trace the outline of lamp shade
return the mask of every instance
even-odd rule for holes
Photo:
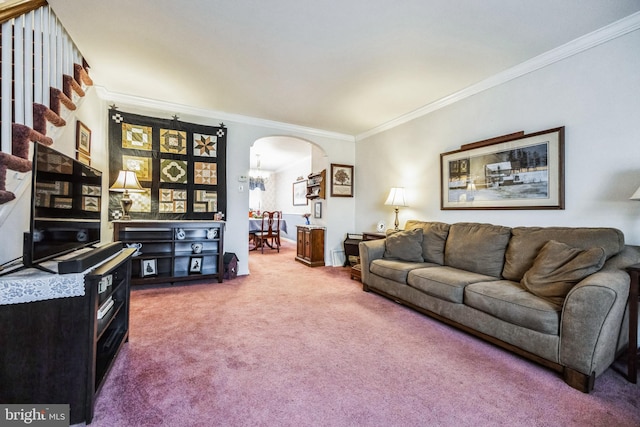
[[[404,188],[400,187],[391,188],[389,195],[387,199],[384,204],[386,205],[400,207],[406,207],[407,205],[405,199],[405,193]]]
[[[640,187],[639,187],[630,198],[630,200],[640,200]]]
[[[109,190],[119,192],[142,192],[145,190],[141,186],[134,171],[130,171],[120,170],[118,176],[116,180]]]

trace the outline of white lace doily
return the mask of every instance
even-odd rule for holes
[[[81,296],[85,295],[84,277],[85,273],[75,273],[59,275],[33,269],[27,269],[0,277],[0,305],[25,303],[60,298]]]

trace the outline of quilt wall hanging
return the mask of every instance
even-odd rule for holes
[[[218,126],[207,126],[182,122],[177,119],[162,119],[127,113],[111,108],[109,112],[109,187],[114,183],[120,170],[133,170],[145,192],[129,193],[133,202],[130,213],[132,219],[177,220],[212,220],[216,214],[224,216],[226,209],[226,153],[227,129],[222,123]],[[122,216],[121,200],[122,193],[109,193],[109,220],[119,220]]]

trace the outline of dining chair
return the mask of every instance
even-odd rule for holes
[[[262,215],[261,230],[256,232],[254,236],[256,247],[261,246],[261,252],[264,253],[264,247],[265,245],[272,249],[277,249],[279,254],[280,242],[280,224],[282,215],[282,211],[265,211]]]

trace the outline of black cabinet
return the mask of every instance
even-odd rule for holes
[[[125,246],[137,248],[132,264],[132,284],[166,283],[207,278],[214,278],[222,283],[224,274],[223,249],[224,231],[225,221],[156,221],[134,220],[132,221],[114,221],[114,241],[122,241]]]
[[[2,347],[0,354],[0,402],[23,404],[70,404],[70,424],[91,423],[95,399],[119,351],[128,339],[129,327],[129,298],[132,249],[127,249],[120,252],[107,261],[85,274],[62,275],[77,278],[82,296],[52,298],[31,302],[11,304],[4,301],[0,308],[0,340]],[[30,269],[22,278],[40,283],[56,280],[61,276]],[[12,276],[8,275],[2,278],[6,285],[12,282]]]

